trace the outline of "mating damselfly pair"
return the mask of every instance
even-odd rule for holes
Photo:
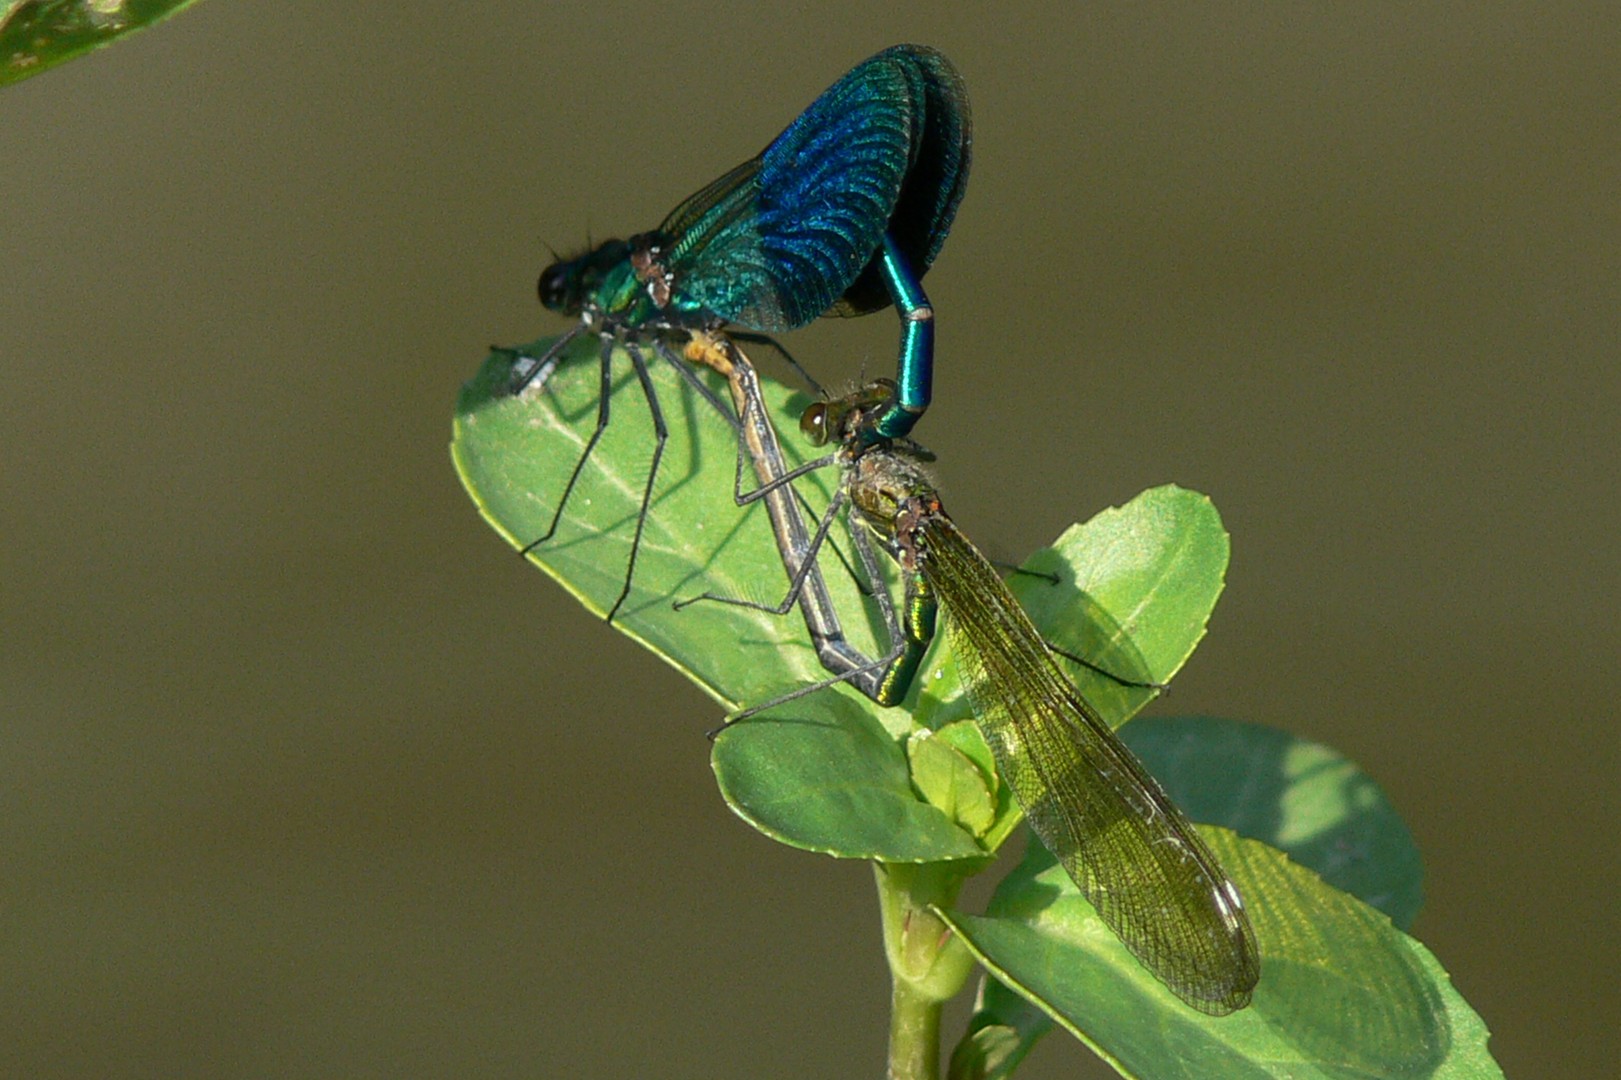
[[[753,523],[737,507],[765,502],[771,543],[789,589],[779,605],[761,598],[764,587],[720,588],[700,569],[662,601],[743,607],[767,619],[800,607],[807,644],[826,674],[740,703],[747,723],[772,723],[806,695],[847,683],[881,706],[905,701],[940,618],[974,716],[1001,776],[1038,835],[1109,927],[1156,977],[1192,1007],[1218,1016],[1245,1006],[1259,975],[1258,949],[1238,892],[1197,832],[1089,702],[1000,576],[948,516],[908,434],[930,403],[933,366],[933,313],[919,282],[942,246],[964,193],[972,144],[967,95],[960,76],[938,51],[899,45],[856,65],[760,153],[690,196],[656,229],[557,263],[541,274],[540,293],[546,305],[581,321],[550,349],[507,351],[507,392],[528,403],[542,399],[577,338],[600,341],[594,429],[582,440],[559,490],[535,494],[555,508],[541,535],[511,538],[522,549],[582,543],[558,528],[608,430],[616,359],[636,378],[653,428],[641,480],[620,469],[615,478],[639,492],[628,548],[621,542],[623,580],[606,613],[618,617],[638,580],[638,559],[661,512],[657,497],[670,434],[648,359],[664,360],[736,443],[737,499],[704,513],[716,529],[748,529]],[[737,342],[796,328],[823,314],[860,314],[894,305],[903,323],[896,377],[810,406],[803,428],[833,451],[796,468],[784,458],[759,379]],[[878,610],[879,644],[869,654],[850,642],[843,624],[869,610]],[[824,570],[822,557],[836,536],[847,539],[855,564],[837,574]],[[824,505],[795,485],[826,468],[837,477]],[[695,362],[727,378],[727,403],[694,367]],[[891,596],[879,550],[898,572],[901,594]],[[687,610],[671,610],[658,623],[676,633]],[[688,461],[687,468],[721,469],[720,463]]]

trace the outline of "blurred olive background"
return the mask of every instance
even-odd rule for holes
[[[1285,727],[1344,749],[1387,787],[1426,854],[1428,904],[1416,928],[1494,1031],[1493,1048],[1511,1075],[1596,1076],[1616,1061],[1617,467],[1621,34],[1608,6],[1518,4],[1104,9],[1069,5],[826,5],[805,13],[754,3],[387,5],[216,3],[0,93],[0,353],[3,357],[4,646],[0,659],[0,1073],[18,1076],[878,1076],[888,997],[868,868],[778,848],[730,816],[712,787],[703,732],[719,718],[706,697],[527,568],[477,516],[448,463],[451,407],[488,346],[561,330],[532,295],[547,249],[653,226],[680,197],[758,149],[847,67],[895,40],[928,41],[953,57],[973,91],[977,157],[960,221],[927,283],[940,317],[938,401],[922,428],[956,519],[995,554],[1020,556],[1073,522],[1167,480],[1210,493],[1235,537],[1229,587],[1206,642],[1159,711],[1219,713]],[[793,334],[787,344],[828,382],[891,369],[897,326],[889,314]],[[1076,1045],[1052,1038],[1031,1061],[1032,1077],[1104,1075]]]

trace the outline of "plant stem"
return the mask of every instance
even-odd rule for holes
[[[930,908],[953,901],[965,877],[951,862],[915,865],[874,863],[879,894],[885,950],[892,977],[892,1003],[888,1071],[889,1080],[938,1080],[940,1061],[939,1031],[942,1004],[963,989],[975,963],[970,953]]]
[[[938,1080],[940,1061],[939,1037],[942,1002],[931,1000],[900,978],[894,978],[892,982],[891,1019],[887,1080]]]

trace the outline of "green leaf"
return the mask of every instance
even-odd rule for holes
[[[1171,484],[1146,491],[1122,507],[1106,509],[1084,524],[1070,526],[1051,547],[1036,551],[1022,566],[1035,573],[1015,576],[1008,584],[1050,644],[1108,672],[1060,660],[1086,698],[1112,726],[1119,727],[1156,696],[1152,688],[1123,686],[1121,680],[1164,684],[1179,671],[1205,633],[1208,620],[1223,587],[1230,546],[1218,513],[1207,497]],[[924,668],[926,691],[917,708],[918,721],[931,726],[972,716],[954,663],[940,655]]]
[[[947,725],[935,731],[934,735],[955,749],[973,763],[988,785],[993,785],[997,782],[994,757],[977,724],[970,721],[962,721]]]
[[[671,432],[636,568],[635,587],[614,624],[680,669],[730,710],[826,679],[799,618],[706,602],[673,611],[669,601],[706,592],[775,603],[787,583],[763,510],[732,506],[736,435],[664,362],[652,358],[650,372]],[[837,855],[903,862],[973,858],[996,848],[1019,818],[998,784],[995,822],[979,844],[914,790],[898,740],[919,728],[907,709],[879,709],[842,684],[799,699],[728,729],[716,742],[712,762],[723,794],[737,814],[780,842]],[[1096,647],[1113,672],[1162,680],[1176,670],[1201,636],[1226,563],[1226,536],[1207,498],[1164,487],[1067,534],[1037,561],[1061,580],[1015,582],[1046,615],[1047,632],[1076,647]],[[452,452],[458,471],[484,516],[518,549],[547,532],[558,496],[596,425],[597,343],[581,339],[541,391],[509,396],[510,355],[495,352],[461,395]],[[528,556],[594,610],[605,613],[621,587],[651,453],[650,421],[625,355],[616,353],[611,424],[568,501],[557,535]],[[948,730],[951,711],[966,714],[953,664],[938,641],[914,695],[923,721]],[[877,610],[831,558],[821,561],[850,639],[870,655],[879,655]],[[1081,668],[1109,718],[1117,724],[1152,696],[1149,690],[1127,691]],[[763,379],[767,401],[779,431],[793,431],[805,399]],[[989,756],[976,729],[954,730],[951,743],[990,778]],[[1122,633],[1127,626],[1145,639],[1141,652]],[[786,439],[785,452],[797,462],[796,439]],[[984,813],[966,809],[976,829]],[[811,501],[825,506],[826,486]]]
[[[1331,1078],[1496,1077],[1502,1074],[1487,1052],[1485,1026],[1454,989],[1435,958],[1419,943],[1398,931],[1384,915],[1326,883],[1273,849],[1218,828],[1199,829],[1243,894],[1260,943],[1262,972],[1251,1006],[1227,1017],[1210,1017],[1184,1006],[1131,957],[1039,845],[1032,845],[1023,864],[1001,884],[985,917],[947,911],[940,913],[995,976],[1044,1010],[1128,1077],[1254,1077]]]
[[[5,0],[0,3],[0,86],[11,84],[160,21],[193,4],[197,0]]]
[[[1146,973],[1102,925],[1038,844],[1001,889],[986,916],[942,912],[996,976],[1115,1060],[1147,1075],[1215,1074],[1332,1076],[1497,1075],[1483,1049],[1484,1031],[1430,956],[1381,917],[1270,849],[1214,831],[1214,845],[1248,900],[1263,946],[1263,975],[1254,1006],[1219,1021],[1185,1008]],[[733,810],[771,837],[812,850],[897,863],[958,863],[968,874],[1017,817],[999,784],[996,821],[976,844],[985,804],[970,779],[990,785],[989,757],[975,727],[965,723],[955,668],[938,641],[911,702],[936,735],[914,740],[919,725],[905,709],[881,710],[842,684],[796,699],[725,730],[716,740],[712,765]],[[799,618],[711,603],[673,611],[669,601],[706,591],[775,603],[787,581],[762,512],[731,505],[735,433],[661,361],[650,370],[672,433],[643,540],[633,593],[615,623],[689,676],[730,711],[825,679]],[[1060,584],[1024,577],[1013,583],[1047,637],[1127,679],[1165,681],[1201,638],[1225,568],[1228,540],[1208,499],[1176,488],[1159,488],[1070,532],[1030,564],[1058,575]],[[1393,832],[1358,775],[1318,748],[1205,729],[1214,747],[1145,740],[1168,781],[1204,784],[1198,759],[1207,752],[1230,765],[1228,817],[1298,852],[1369,895],[1383,891],[1398,912],[1417,893],[1385,874],[1363,882],[1338,870],[1391,857]],[[485,517],[517,548],[542,534],[597,419],[596,344],[582,340],[540,394],[505,395],[511,359],[496,353],[462,393],[453,448],[457,468]],[[623,354],[615,354],[612,424],[580,479],[555,537],[528,556],[600,615],[620,591],[651,453],[650,422]],[[1007,1075],[1043,1026],[991,986],[964,1057],[987,1075]],[[822,562],[851,641],[875,655],[876,610],[832,559]],[[1117,725],[1152,695],[1081,669],[1075,678]],[[790,430],[804,400],[767,381],[767,400],[779,430]],[[1259,805],[1238,804],[1237,777],[1276,774]]]
[[[952,1053],[949,1069],[949,1080],[1004,1080],[1011,1076],[1039,1039],[1052,1029],[1053,1021],[1047,1014],[994,978],[987,976],[982,980],[973,1015],[965,1034]]]
[[[939,808],[968,832],[976,837],[984,835],[994,823],[997,815],[997,798],[993,791],[994,773],[987,776],[968,755],[951,744],[947,738],[938,737],[931,730],[924,728],[912,733],[905,744],[913,785],[927,802]]]
[[[1221,719],[1146,717],[1122,728],[1121,736],[1190,817],[1272,845],[1340,889],[1385,912],[1401,929],[1409,925],[1420,904],[1422,869],[1410,832],[1374,782],[1344,757],[1325,747],[1261,725]],[[957,1050],[965,1064],[977,1062],[981,1072],[963,1071],[962,1077],[1007,1075],[991,1067],[1004,1057],[1016,1064],[1051,1026],[1049,1017],[993,979],[987,978],[969,1034]]]
[[[947,724],[935,731],[935,737],[948,743],[973,763],[985,781],[994,799],[994,810],[991,824],[977,833],[981,845],[987,851],[997,851],[1008,837],[1023,821],[1022,811],[1015,800],[1011,789],[1002,783],[997,773],[993,755],[977,723],[972,720],[962,720]]]
[[[1058,588],[1044,587],[1040,578],[1024,577],[1013,582],[1015,592],[1052,644],[1126,679],[1164,683],[1181,669],[1205,633],[1208,619],[1222,591],[1230,553],[1229,537],[1210,498],[1172,484],[1148,490],[1124,507],[1107,509],[1084,524],[1070,527],[1052,548],[1032,555],[1025,568],[1061,576]],[[1150,700],[1153,691],[1128,688],[1096,671],[1078,667],[1073,673],[1083,694],[1108,718],[1119,714],[1116,727]]]
[[[826,678],[797,611],[785,616],[717,603],[696,603],[676,612],[670,601],[706,592],[775,603],[787,589],[787,580],[762,507],[736,508],[732,501],[737,442],[733,430],[664,362],[653,358],[650,373],[671,433],[638,557],[633,590],[614,624],[687,675],[730,711]],[[914,727],[903,709],[877,710],[857,692],[840,684],[727,728],[715,742],[712,763],[724,797],[739,816],[779,841],[834,855],[904,862],[973,858],[985,852],[941,811],[918,799],[897,737]],[[547,531],[559,496],[596,423],[598,374],[596,341],[581,340],[541,391],[509,396],[510,356],[495,352],[461,394],[451,452],[458,471],[485,518],[517,549]],[[527,556],[600,616],[621,589],[651,454],[651,423],[625,354],[616,352],[611,425],[583,471],[554,537]],[[875,610],[841,569],[827,580],[852,642],[874,655]],[[789,431],[806,400],[767,380],[763,389],[779,426]],[[819,476],[798,485],[813,493]],[[792,441],[784,449],[797,462]]]
[[[1326,746],[1257,724],[1205,717],[1165,718],[1142,718],[1121,731],[1122,738],[1161,782],[1178,805],[1194,820],[1223,826],[1279,849],[1332,884],[1384,912],[1401,929],[1410,926],[1422,903],[1422,863],[1412,835],[1377,784],[1348,759]]]
[[[905,752],[867,709],[842,697],[830,695],[812,716],[796,717],[781,709],[768,721],[748,720],[730,726],[717,738],[712,763],[722,794],[734,811],[766,835],[793,846],[846,858],[875,859],[886,862],[934,862],[981,857],[986,853],[947,811],[920,799],[912,784]]]
[[[708,591],[775,604],[789,585],[762,507],[735,508],[732,500],[736,433],[662,361],[650,356],[650,371],[670,432],[639,554],[632,592],[613,624],[684,673],[730,711],[826,677],[797,612],[785,616],[706,601],[675,611],[671,601]],[[515,397],[506,393],[511,357],[494,352],[459,397],[452,449],[454,465],[484,517],[516,549],[545,534],[568,478],[596,424],[598,388],[597,342],[582,336],[543,389]],[[610,608],[623,583],[654,444],[651,421],[625,354],[615,352],[611,425],[582,471],[554,536],[527,557],[600,617]],[[853,583],[842,572],[827,579],[841,613],[867,611]],[[764,388],[775,416],[796,415],[805,399],[768,380]],[[846,614],[846,632],[864,648],[873,648],[870,628]],[[816,704],[842,693],[865,702],[856,691],[838,688],[813,696]],[[823,477],[811,476],[798,486],[810,494]],[[537,355],[551,342],[541,340],[528,348]],[[811,498],[826,502],[826,487]]]

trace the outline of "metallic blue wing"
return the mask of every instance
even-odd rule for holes
[[[826,91],[757,157],[716,180],[677,207],[658,230],[670,242],[664,258],[676,293],[687,306],[700,306],[731,323],[771,333],[800,327],[833,308],[871,262],[906,187],[907,176],[928,138],[927,109],[937,66],[950,67],[937,53],[914,46],[895,46],[858,65]],[[945,123],[944,129],[967,131],[963,123]],[[960,170],[952,167],[953,186]]]
[[[886,51],[904,64],[925,99],[920,143],[889,219],[889,232],[920,280],[944,243],[966,189],[971,157],[972,127],[966,84],[951,63],[938,51],[923,46],[905,45]],[[857,316],[887,307],[892,302],[875,257],[830,313],[842,316]]]

